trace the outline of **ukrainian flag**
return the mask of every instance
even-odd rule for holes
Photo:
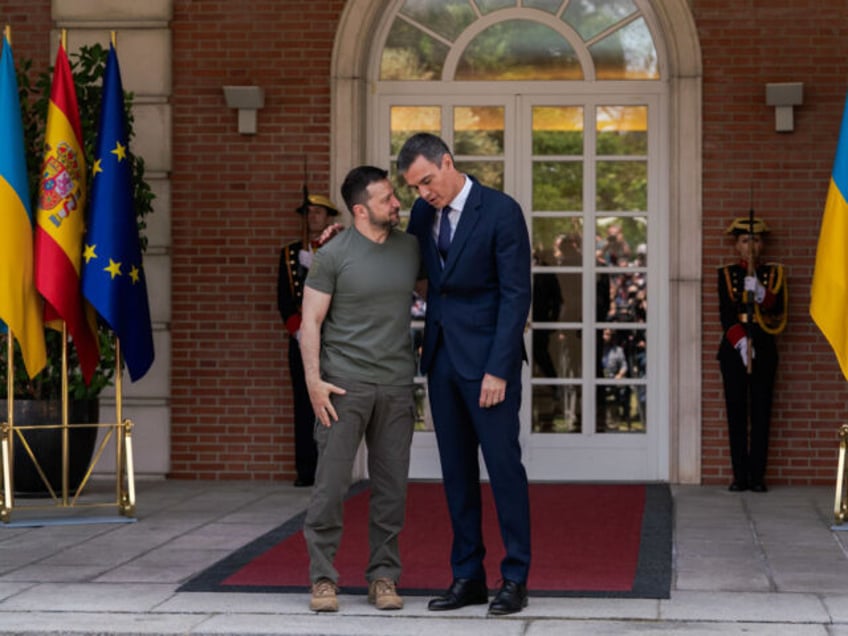
[[[848,379],[848,252],[845,247],[848,236],[848,102],[846,102],[839,139],[821,226],[812,285],[810,311],[812,318],[829,342],[835,353],[844,376]]]
[[[46,364],[46,353],[42,317],[42,304],[33,283],[33,223],[28,185],[24,139],[17,82],[11,46],[7,36],[3,37],[0,52],[0,151],[0,318],[18,340],[28,374],[33,378]]]

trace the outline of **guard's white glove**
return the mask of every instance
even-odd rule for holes
[[[744,280],[744,288],[746,292],[750,292],[754,294],[754,299],[757,304],[761,304],[765,298],[766,292],[765,288],[756,276],[746,276]]]
[[[748,339],[746,338],[742,338],[736,343],[735,348],[739,353],[743,363],[743,365],[747,367],[748,363],[749,350]],[[753,360],[756,356],[755,351],[753,347],[753,343],[751,343],[750,350],[751,359]]]
[[[301,249],[298,254],[298,258],[300,265],[307,269],[311,267],[313,257],[313,253],[309,250]]]

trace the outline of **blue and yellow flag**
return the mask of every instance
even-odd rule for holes
[[[817,249],[811,294],[810,314],[833,348],[844,376],[848,379],[848,252],[845,247],[848,236],[848,102],[846,102],[837,149],[824,211]]]
[[[28,184],[25,149],[18,88],[11,46],[4,35],[0,52],[0,226],[0,318],[16,337],[21,349],[25,366],[30,377],[35,376],[46,364],[46,352],[42,318],[43,306],[34,284],[33,263],[33,221]]]
[[[154,360],[154,353],[149,305],[133,197],[132,178],[122,84],[117,56],[114,47],[110,47],[103,79],[103,97],[93,169],[90,208],[83,250],[82,284],[83,294],[118,337],[131,379],[136,382],[148,371]]]

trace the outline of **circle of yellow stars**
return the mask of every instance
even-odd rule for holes
[[[102,270],[109,272],[112,280],[123,274],[121,271],[122,263],[109,258],[109,265]],[[96,245],[86,245],[84,247],[83,256],[87,265],[92,259],[98,258],[96,251]],[[126,147],[117,140],[115,149],[110,150],[111,154],[115,154],[119,162],[126,159]],[[140,270],[134,265],[132,265],[128,274],[133,284],[139,283]],[[92,168],[92,176],[103,171],[101,163],[102,159],[96,159]]]

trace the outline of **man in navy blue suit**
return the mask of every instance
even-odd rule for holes
[[[531,264],[530,242],[522,210],[515,200],[458,171],[449,148],[440,137],[424,133],[408,138],[398,156],[398,171],[420,196],[412,207],[408,231],[417,237],[427,278],[427,310],[420,370],[428,375],[429,396],[442,467],[444,487],[453,530],[451,557],[453,581],[446,593],[429,601],[429,610],[447,610],[488,602],[481,520],[481,497],[478,449],[482,450],[490,480],[506,554],[501,564],[502,585],[489,606],[490,615],[519,613],[527,604],[527,582],[530,560],[530,533],[528,485],[519,443],[519,409],[521,397],[521,366],[525,356],[523,335],[531,300],[530,268]]]

